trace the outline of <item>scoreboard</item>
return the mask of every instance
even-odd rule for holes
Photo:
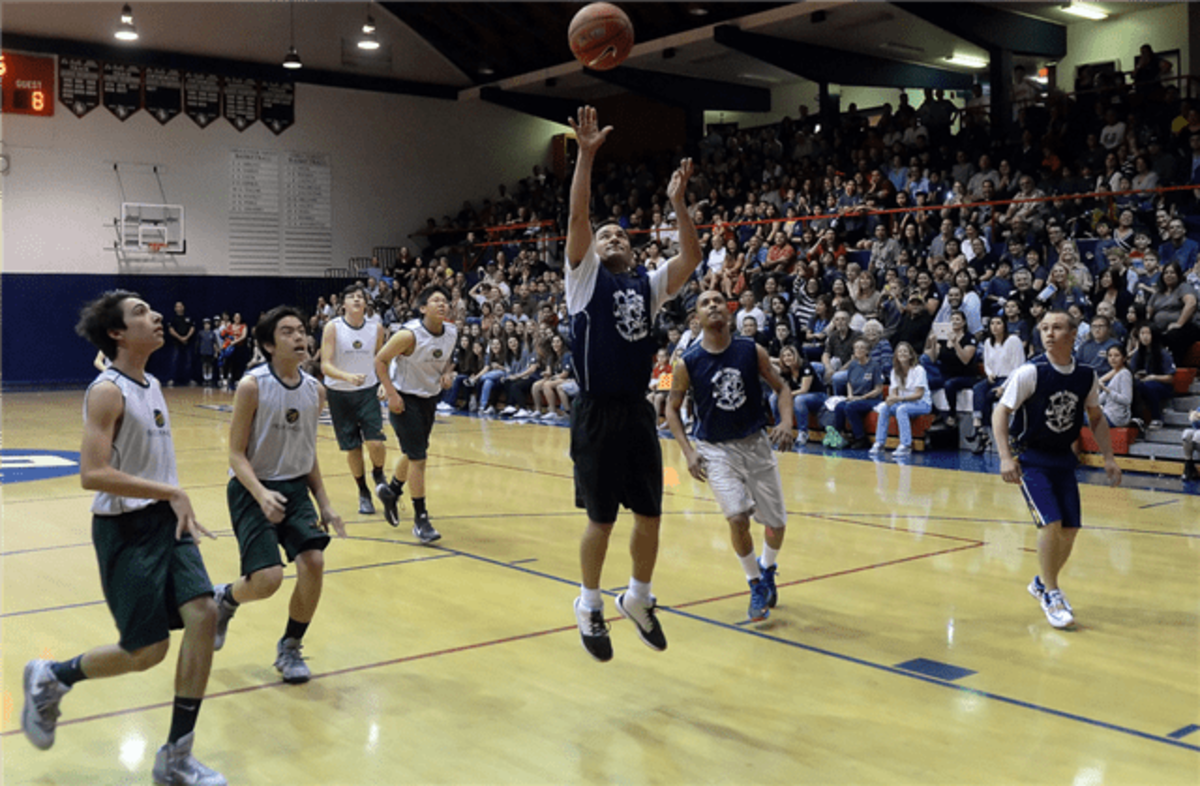
[[[0,109],[5,114],[20,114],[51,117],[54,113],[55,93],[55,61],[53,57],[4,52],[0,56],[0,95],[2,99]]]

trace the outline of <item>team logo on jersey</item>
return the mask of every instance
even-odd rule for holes
[[[157,427],[162,428],[165,424],[165,417],[163,412],[159,410],[155,409],[153,412],[154,422]]]
[[[298,421],[299,415],[299,411],[294,408],[289,408],[285,415],[286,422],[289,424],[294,424]]]
[[[441,359],[444,354],[443,349],[437,348],[433,350],[432,354],[435,359]]]
[[[1045,419],[1047,427],[1055,433],[1063,433],[1068,431],[1073,425],[1078,407],[1079,399],[1075,393],[1065,390],[1056,392],[1049,397],[1048,405],[1045,411]]]
[[[710,380],[713,387],[713,398],[715,406],[719,409],[726,411],[735,411],[745,404],[746,400],[745,386],[740,371],[732,368],[722,368],[717,371]]]
[[[645,301],[641,294],[633,290],[618,290],[613,293],[613,313],[616,320],[616,326],[621,337],[630,342],[641,340],[648,335],[649,329]]]
[[[353,348],[357,350],[362,349],[363,345],[360,339],[355,339],[352,344]]]

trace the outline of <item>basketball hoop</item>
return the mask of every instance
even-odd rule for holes
[[[149,254],[156,255],[163,253],[167,244],[163,242],[151,242],[146,245]]]

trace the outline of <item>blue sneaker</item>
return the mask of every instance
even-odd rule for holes
[[[769,589],[763,578],[748,581],[751,591],[748,615],[750,621],[755,622],[766,620],[770,613],[768,605]]]
[[[759,565],[762,576],[762,581],[767,588],[768,595],[767,606],[770,608],[776,608],[778,597],[776,583],[775,579],[777,570],[777,565],[773,565],[769,567],[763,566],[761,560],[759,560]]]

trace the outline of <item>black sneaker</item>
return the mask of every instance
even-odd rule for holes
[[[399,496],[387,482],[377,484],[375,492],[383,507],[386,521],[393,527],[398,527],[400,522],[398,513],[399,511]]]
[[[424,544],[428,544],[440,539],[442,535],[431,525],[429,514],[426,512],[415,515],[414,524],[412,531],[413,535],[419,539]]]
[[[633,622],[640,638],[647,646],[657,651],[664,651],[667,647],[667,641],[656,616],[656,599],[652,596],[648,602],[635,598],[626,592],[619,595],[616,600],[616,605],[621,615]]]
[[[609,632],[609,626],[605,619],[601,610],[594,611],[583,608],[581,604],[581,598],[577,597],[574,602],[574,606],[583,647],[592,657],[601,662],[606,662],[612,659],[613,653]]]
[[[369,492],[360,492],[359,497],[359,508],[358,513],[362,515],[374,515],[376,512]]]

